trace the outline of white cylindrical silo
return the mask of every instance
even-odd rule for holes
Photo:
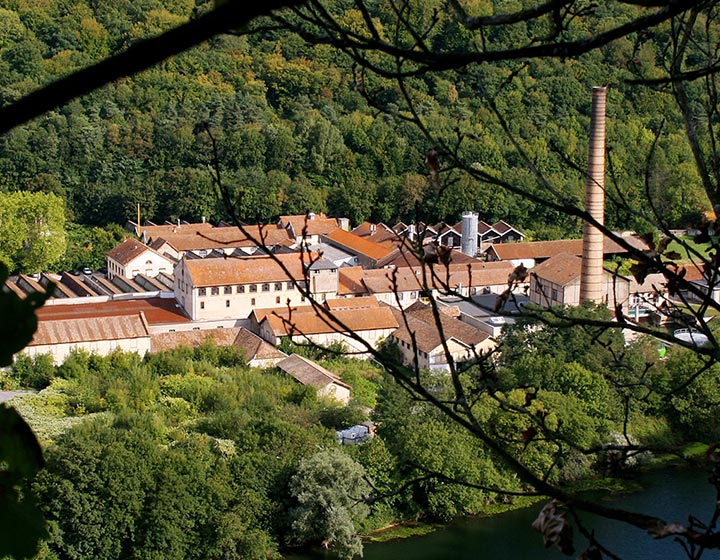
[[[473,257],[475,257],[477,253],[478,231],[478,212],[465,211],[462,215],[461,238],[461,250],[463,254]]]

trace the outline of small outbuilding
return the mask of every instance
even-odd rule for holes
[[[338,376],[312,361],[297,354],[293,354],[277,363],[277,366],[280,370],[294,378],[302,384],[311,386],[316,389],[318,396],[329,397],[339,401],[344,404],[348,404],[350,399],[350,386],[343,382]]]
[[[151,278],[156,277],[161,273],[172,274],[174,261],[159,253],[155,250],[134,239],[127,239],[107,253],[107,260],[108,278],[112,280],[115,276],[131,279],[141,274]]]

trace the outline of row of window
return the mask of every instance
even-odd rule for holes
[[[402,340],[397,339],[399,343],[400,346],[411,350],[416,351],[415,350],[412,344],[404,341]],[[422,351],[418,351],[419,355],[426,359],[428,358],[428,353]]]
[[[271,292],[271,283],[264,283],[260,284],[239,285],[235,286],[235,293],[240,294],[247,292],[254,293],[259,291],[266,292]],[[293,282],[274,282],[273,287],[274,291],[282,291],[284,286],[286,290],[291,291],[295,289],[295,286]],[[233,286],[222,286],[223,295],[231,295],[233,292]],[[221,287],[210,287],[210,295],[214,296],[219,295]],[[207,288],[202,287],[198,291],[198,296],[207,296]]]
[[[226,308],[230,308],[231,306],[231,301],[226,299],[225,304]],[[255,306],[256,304],[256,298],[251,298],[250,306]],[[277,304],[281,304],[281,297],[277,296],[275,300],[276,305]],[[200,304],[200,309],[204,310],[205,308],[205,302],[201,301]],[[304,298],[302,298],[302,301],[304,301]]]

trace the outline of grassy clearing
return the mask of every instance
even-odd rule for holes
[[[667,251],[675,251],[681,255],[680,263],[688,264],[692,262],[697,261],[697,257],[692,255],[688,250],[693,250],[702,255],[707,255],[707,251],[711,245],[710,243],[695,243],[692,237],[681,237],[682,243],[673,240],[669,245]]]

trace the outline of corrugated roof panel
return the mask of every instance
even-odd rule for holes
[[[111,321],[104,317],[85,317],[81,318],[40,321],[34,337],[29,346],[46,345],[68,343],[91,342],[103,340],[116,340],[148,337],[149,335],[146,327],[139,313],[134,316],[127,316],[113,317]]]

